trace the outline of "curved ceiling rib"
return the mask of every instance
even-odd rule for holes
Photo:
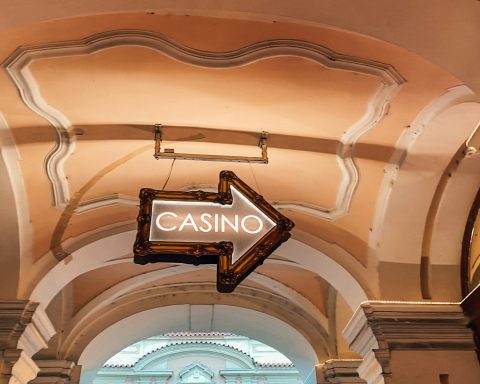
[[[130,257],[132,250],[132,246],[136,231],[129,231],[113,235],[91,242],[71,253],[68,263],[58,263],[52,268],[47,273],[37,284],[30,295],[30,299],[39,302],[45,308],[64,287],[78,276],[89,271],[111,264],[124,262],[121,257]],[[291,239],[280,247],[275,253],[290,260],[298,267],[307,269],[319,275],[331,285],[344,297],[351,309],[355,310],[361,302],[367,300],[367,295],[362,287],[345,268],[321,252],[295,239]]]
[[[190,304],[192,299],[203,305],[210,305],[225,304],[265,313],[282,321],[294,328],[315,346],[315,352],[319,358],[334,357],[335,353],[329,340],[328,333],[319,322],[305,311],[300,306],[277,294],[248,286],[240,287],[227,296],[217,292],[214,283],[179,283],[165,285],[134,291],[116,300],[114,305],[110,305],[77,328],[66,329],[58,353],[67,359],[77,358],[89,342],[99,333],[121,319],[150,309],[175,305]],[[202,321],[203,327],[213,321]]]
[[[208,266],[198,267],[181,265],[144,273],[122,281],[99,294],[84,306],[72,317],[71,326],[72,331],[76,328],[80,329],[108,307],[111,302],[116,301],[133,291],[156,281],[161,281],[162,278],[182,275],[183,274],[203,268],[212,268]],[[263,286],[267,289],[274,291],[291,302],[296,303],[307,313],[328,331],[328,320],[325,316],[311,301],[283,283],[263,275],[254,272],[247,279]],[[272,260],[268,263],[276,264],[276,260]],[[130,260],[125,260],[125,262],[130,262]]]

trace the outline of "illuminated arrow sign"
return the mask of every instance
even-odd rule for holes
[[[163,262],[201,264],[217,264],[217,289],[221,292],[231,292],[243,279],[269,256],[280,244],[288,239],[294,223],[276,210],[231,171],[221,171],[218,192],[214,193],[200,191],[184,192],[159,191],[145,188],[140,191],[140,212],[138,218],[138,230],[134,250],[134,262],[140,264]]]

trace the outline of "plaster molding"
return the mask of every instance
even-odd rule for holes
[[[363,362],[357,367],[358,376],[364,380],[369,384],[385,384],[385,380],[384,371],[382,366],[379,362],[376,357],[375,351],[371,350],[364,357]]]
[[[176,305],[182,305],[191,300],[192,295],[202,296],[202,304],[214,305],[220,301],[225,304],[235,299],[235,306],[265,313],[274,316],[300,332],[313,343],[317,343],[317,354],[324,356],[332,356],[327,342],[328,336],[317,319],[313,317],[300,306],[292,303],[278,294],[265,292],[261,289],[250,287],[239,287],[226,298],[216,291],[214,283],[203,283],[178,283],[153,287],[146,287],[127,292],[114,300],[116,306],[108,305],[101,310],[85,314],[83,318],[77,319],[76,323],[65,330],[63,342],[59,349],[63,357],[72,358],[75,354],[80,344],[86,342],[87,335],[101,323],[102,328],[117,316],[123,317],[147,310],[152,306],[156,307]]]
[[[258,368],[252,371],[240,369],[223,369],[219,370],[219,375],[223,377],[226,384],[258,383],[259,384],[271,383],[280,384],[287,384],[292,382],[292,379],[296,381],[298,374],[293,368],[278,368],[274,369],[270,368]],[[303,380],[303,383],[308,384],[316,384],[316,381],[311,381]]]
[[[421,350],[430,351],[437,350],[474,351],[474,345],[471,333],[467,326],[467,321],[458,303],[405,303],[370,301],[361,304],[342,333],[351,348],[362,356],[364,360],[358,368],[359,375],[369,383],[383,383],[390,375],[390,351],[395,350]]]
[[[295,266],[316,273],[336,289],[348,302],[353,313],[361,302],[377,298],[378,294],[375,293],[374,282],[363,265],[337,244],[329,243],[320,238],[294,228],[293,237],[289,242],[294,241],[298,244],[303,244],[302,249],[282,251],[279,255],[278,250],[264,262],[267,264],[271,262],[280,264],[284,262],[288,265]],[[65,250],[71,255],[90,243],[124,232],[137,231],[137,222],[132,220],[99,227],[95,229],[67,239],[62,244]],[[111,262],[124,262],[132,258],[131,243],[130,248],[124,247],[120,254],[101,261],[102,263]],[[338,281],[345,278],[349,279],[344,288],[339,288]],[[289,260],[275,259],[275,254]],[[41,260],[51,256],[48,252]],[[334,278],[328,278],[329,274],[333,274]],[[31,298],[35,301],[44,301],[43,300]],[[310,254],[314,257],[305,256]],[[335,267],[336,264],[342,268]],[[346,275],[342,270],[347,271]],[[202,190],[207,190],[202,186]],[[217,191],[216,187],[213,191]]]
[[[137,372],[148,371],[146,368],[152,362],[176,355],[180,355],[195,351],[200,351],[204,355],[218,355],[227,356],[232,359],[242,362],[245,366],[251,369],[256,368],[256,362],[251,356],[246,353],[231,346],[213,342],[182,342],[176,343],[174,342],[161,348],[155,350],[143,356],[133,364],[132,368]],[[183,374],[179,373],[179,377]],[[186,372],[189,369],[185,369]]]
[[[17,300],[13,301],[0,301],[0,349],[5,348],[19,348],[18,345],[25,330],[32,320],[33,315],[38,305],[38,303],[26,300]]]
[[[196,362],[194,362],[185,367],[178,373],[179,377],[181,377],[193,369],[197,367],[199,368],[206,373],[213,379],[215,375],[215,373],[207,366],[203,364]]]
[[[357,369],[362,362],[362,359],[329,359],[324,362],[320,367],[324,377],[322,384],[340,384],[344,383],[357,384],[364,384],[365,382],[360,378],[358,374]]]
[[[201,269],[212,269],[212,266],[198,266],[180,265],[144,273],[122,281],[105,290],[90,301],[75,314],[71,322],[70,333],[79,332],[96,317],[110,306],[111,302],[115,301],[127,294],[149,284],[161,279],[179,275]],[[311,317],[315,319],[326,333],[328,333],[328,320],[324,314],[308,299],[294,290],[283,284],[266,276],[254,272],[249,276],[247,281],[252,281],[264,286],[266,288],[275,291],[278,295],[295,304]],[[131,259],[121,261],[130,263]],[[276,265],[276,261],[272,260],[271,263]],[[283,262],[282,265],[289,265]]]
[[[91,240],[83,239],[82,246],[72,251],[68,263],[58,263],[45,274],[35,287],[30,295],[31,300],[40,302],[45,308],[60,290],[79,275],[104,266],[108,264],[120,263],[132,257],[132,250],[131,245],[135,237],[136,231],[131,230],[118,233],[109,233],[105,236]],[[317,274],[335,288],[342,297],[346,300],[353,312],[361,302],[367,300],[367,296],[363,288],[353,276],[341,264],[330,258],[322,252],[296,239],[291,239],[276,250],[275,254],[289,260],[287,261],[278,260],[274,262],[279,264],[292,262],[295,267],[306,269]]]
[[[0,359],[1,375],[10,375],[9,384],[25,384],[36,377],[39,368],[30,357],[42,348],[46,348],[48,342],[55,332],[53,327],[44,311],[39,307],[38,303],[26,300],[19,300],[15,301],[0,301]]]
[[[20,357],[22,351],[18,349],[0,349],[0,378],[5,377],[11,376],[13,367]],[[3,384],[7,381],[2,381]]]
[[[51,184],[54,206],[61,208],[66,206],[69,199],[69,188],[63,166],[66,160],[75,148],[75,136],[71,134],[71,123],[61,112],[51,107],[41,95],[38,85],[28,67],[33,61],[43,58],[83,55],[119,46],[139,46],[153,49],[181,62],[198,66],[214,68],[226,68],[240,66],[268,58],[287,55],[301,57],[318,63],[326,68],[350,71],[375,76],[381,83],[375,94],[368,104],[366,111],[360,120],[346,130],[339,140],[336,156],[343,178],[339,186],[335,207],[327,208],[309,204],[299,204],[295,202],[277,203],[278,208],[291,209],[328,220],[335,220],[348,212],[358,181],[358,172],[353,159],[353,149],[358,139],[382,119],[386,112],[390,101],[398,91],[405,80],[392,66],[379,62],[336,53],[325,47],[304,41],[285,39],[262,41],[230,52],[207,52],[184,46],[158,33],[139,30],[117,30],[91,36],[84,39],[18,47],[3,64],[19,91],[23,101],[31,110],[46,119],[57,130],[57,143],[54,149],[46,156],[45,167]]]
[[[379,348],[378,342],[372,330],[368,325],[368,319],[363,311],[357,309],[344,330],[343,330],[342,334],[349,344],[351,348],[362,356],[366,355],[371,350]]]
[[[32,321],[27,325],[18,342],[18,348],[22,349],[30,356],[32,356],[41,349],[48,347],[48,341],[55,335],[56,331],[47,315],[40,304],[36,309],[32,317]]]
[[[126,346],[149,336],[188,330],[190,326],[190,305],[169,303],[161,299],[153,307],[130,315],[121,319],[117,317],[116,322],[96,333],[95,337],[89,340],[81,339],[86,344],[77,350],[78,358],[78,364],[82,365],[82,383],[88,383],[92,380],[95,373],[100,367],[98,363],[106,360]],[[286,322],[265,313],[260,308],[259,311],[228,305],[229,296],[222,295],[223,304],[215,304],[212,313],[213,317],[212,328],[220,332],[226,331],[245,336],[269,345],[284,354],[289,360],[293,362],[304,381],[318,362],[318,356],[305,336]],[[219,295],[215,290],[215,286],[211,283],[212,295]],[[212,307],[208,304],[198,306],[199,308]],[[286,313],[286,308],[279,308],[281,313]],[[158,303],[164,303],[165,307],[158,307]],[[167,301],[169,297],[164,297]],[[157,319],[162,319],[161,323]],[[283,337],[278,337],[279,333]]]
[[[0,301],[0,366],[2,375],[10,375],[9,384],[25,384],[36,377],[38,371],[38,367],[30,357],[42,348],[46,348],[48,342],[55,332],[46,314],[40,308],[38,303],[26,300],[18,300],[16,301]]]
[[[38,331],[32,324],[28,324],[25,330],[22,334],[18,343],[18,347],[26,352],[29,356],[33,356],[38,350],[49,347],[47,341],[42,337]]]
[[[78,382],[80,370],[80,367],[76,365],[73,361],[63,360],[35,360],[35,362],[39,368],[39,371],[36,378],[28,384],[69,384]]]
[[[125,377],[134,378],[139,381],[132,381],[135,382],[144,382],[145,378],[148,377],[148,382],[152,382],[152,378],[157,383],[165,384],[173,374],[173,370],[160,369],[159,371],[158,369],[141,372],[134,371],[130,368],[118,367],[104,367],[99,369],[95,374],[98,381],[101,382],[115,383],[115,379],[120,379],[122,383],[124,383]]]
[[[18,359],[15,363],[12,368],[9,384],[26,384],[35,378],[39,370],[38,366],[35,363],[23,350]]]
[[[44,165],[48,178],[50,182],[54,205],[61,208],[65,207],[70,197],[69,186],[64,170],[64,164],[66,160],[75,149],[75,138],[70,132],[72,125],[68,118],[58,110],[49,105],[47,101],[42,97],[39,87],[34,77],[28,67],[32,59],[27,55],[16,58],[15,65],[7,66],[7,71],[15,84],[25,105],[52,125],[55,129],[57,134],[55,147],[47,154]]]
[[[37,376],[37,379],[41,377],[48,377],[69,378],[72,374],[76,365],[74,362],[66,360],[35,360],[36,363],[40,370]]]

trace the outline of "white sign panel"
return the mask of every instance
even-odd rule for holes
[[[277,225],[237,190],[231,185],[231,190],[233,201],[232,205],[224,205],[207,202],[197,202],[153,200],[149,239],[151,241],[196,242],[208,243],[212,242],[229,241],[233,243],[232,264],[236,261],[249,249],[267,233]]]

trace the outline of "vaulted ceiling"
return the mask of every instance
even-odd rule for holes
[[[41,0],[32,7],[2,1],[0,94],[0,141],[2,153],[1,257],[2,299],[25,298],[40,302],[58,332],[41,355],[78,360],[103,335],[134,318],[144,321],[147,312],[173,308],[163,326],[119,338],[92,357],[83,357],[88,369],[104,362],[100,360],[137,338],[187,327],[232,331],[275,344],[275,335],[262,334],[260,325],[281,322],[292,329],[279,349],[301,336],[309,349],[291,352],[298,362],[355,356],[341,338],[340,332],[362,299],[457,301],[460,297],[460,244],[468,212],[479,183],[477,155],[465,156],[465,142],[480,120],[478,97],[480,74],[473,67],[480,55],[471,38],[480,25],[468,21],[480,13],[478,3],[464,1],[452,12],[439,1],[427,14],[414,2],[386,6],[383,2],[323,2],[263,2],[256,4],[201,2],[144,2],[134,5],[126,1],[66,2],[60,7]],[[241,284],[233,294],[223,295],[215,291],[215,266],[198,267],[169,264],[134,265],[131,258],[138,211],[138,190],[143,187],[171,190],[215,190],[222,169],[230,169],[296,224],[292,238]],[[268,132],[268,164],[233,163],[154,159],[154,127],[163,124],[164,146],[182,152],[258,157],[260,132]],[[241,319],[258,318],[257,326],[218,318],[227,306]],[[191,305],[189,313],[179,307]]]

